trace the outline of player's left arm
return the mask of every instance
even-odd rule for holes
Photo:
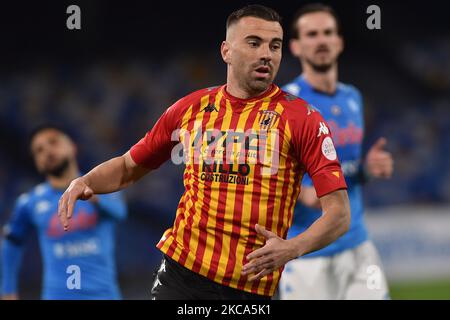
[[[291,260],[306,254],[320,249],[328,245],[333,242],[347,231],[350,223],[350,210],[347,192],[346,190],[337,190],[320,197],[320,202],[323,209],[323,215],[313,223],[306,231],[291,239],[285,240],[278,236],[274,233],[258,225],[255,226],[257,233],[266,239],[266,244],[261,248],[251,253],[247,257],[248,262],[243,268],[243,275],[254,274],[249,280],[251,281],[259,279],[269,274],[278,269]]]
[[[179,120],[179,110],[183,105],[182,99],[165,111],[150,131],[137,143],[128,151],[123,155],[104,162],[94,168],[83,176],[73,180],[61,197],[58,204],[58,215],[65,231],[69,229],[69,221],[72,217],[75,204],[78,199],[84,200],[88,200],[95,194],[105,194],[115,192],[123,189],[133,184],[151,171],[156,169],[163,163],[170,158],[172,149],[176,142],[172,140],[172,133],[177,128]]]
[[[300,192],[298,197],[298,201],[299,201],[305,206],[318,209],[321,209],[321,205],[312,181],[310,177],[306,174],[305,174],[301,182],[301,187]]]
[[[33,227],[29,205],[29,196],[24,193],[16,202],[15,207],[11,218],[7,225],[5,225],[2,231],[3,241],[1,247],[1,265],[2,269],[1,280],[1,298],[5,300],[15,300],[19,298],[18,293],[18,281],[19,279],[20,267],[25,249],[25,243]]]
[[[331,243],[348,231],[350,223],[350,209],[345,180],[341,169],[329,130],[325,130],[326,123],[318,112],[303,114],[303,123],[292,123],[292,140],[295,154],[311,178],[323,211],[322,216],[313,223],[306,231],[291,239],[285,240],[274,233],[259,226],[255,227],[258,234],[266,239],[266,244],[261,248],[254,251],[247,256],[248,263],[243,268],[243,275],[255,274],[248,279],[251,281],[259,279],[282,267],[287,262],[295,258],[320,249]],[[302,115],[297,115],[296,119],[301,118]]]

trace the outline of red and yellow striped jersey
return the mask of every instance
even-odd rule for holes
[[[311,177],[319,197],[336,190],[346,188],[345,182],[327,124],[316,110],[304,101],[285,92],[273,84],[264,95],[246,100],[230,96],[225,86],[204,89],[186,96],[167,109],[152,129],[131,150],[131,156],[136,163],[154,169],[170,158],[175,162],[183,160],[185,164],[184,181],[185,191],[180,199],[173,227],[166,231],[157,246],[164,253],[185,267],[220,284],[260,295],[272,296],[278,283],[282,268],[257,281],[249,282],[247,276],[241,276],[241,270],[249,253],[263,246],[266,241],[255,232],[255,224],[261,225],[284,239],[291,224],[294,206],[300,191],[300,183],[305,170]]]

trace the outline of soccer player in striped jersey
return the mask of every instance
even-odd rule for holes
[[[18,283],[21,260],[26,243],[33,229],[36,231],[43,260],[43,274],[42,299],[120,299],[121,295],[117,281],[115,261],[115,230],[117,223],[126,217],[127,209],[120,193],[96,196],[85,202],[78,202],[74,208],[71,232],[64,232],[59,220],[57,213],[59,199],[71,181],[80,175],[76,158],[76,145],[63,129],[52,125],[43,125],[35,129],[31,135],[30,144],[32,154],[38,171],[46,176],[46,181],[19,197],[10,220],[4,228],[2,247],[2,283],[1,294],[3,299],[13,300],[19,298]]]
[[[294,16],[291,46],[291,51],[301,62],[303,73],[284,87],[285,90],[308,101],[316,107],[328,123],[332,132],[347,184],[351,211],[351,219],[350,230],[336,241],[322,249],[289,262],[284,271],[280,287],[280,299],[382,299],[388,297],[388,289],[376,248],[370,240],[364,223],[362,187],[368,177],[387,178],[391,176],[393,169],[393,162],[391,154],[383,149],[386,141],[382,138],[371,148],[364,160],[361,152],[364,128],[362,99],[360,93],[354,86],[338,82],[337,59],[343,48],[343,44],[338,17],[331,7],[321,4],[307,4]],[[288,238],[293,238],[309,228],[322,214],[319,200],[309,175],[304,176],[299,204],[295,210],[292,227],[289,231]]]
[[[227,65],[227,80],[225,85],[200,90],[186,96],[167,109],[150,131],[124,155],[103,163],[84,176],[73,181],[60,200],[59,213],[64,228],[69,228],[73,205],[77,199],[88,199],[92,194],[112,192],[126,187],[171,158],[175,162],[185,162],[184,184],[186,190],[180,199],[173,226],[164,233],[157,246],[163,253],[163,260],[152,287],[152,299],[270,299],[276,289],[284,264],[293,258],[321,248],[335,240],[347,230],[350,218],[346,186],[328,127],[322,117],[304,101],[281,90],[272,82],[280,66],[283,34],[279,15],[271,9],[260,5],[250,5],[234,12],[228,17],[226,38],[221,47],[222,58]],[[300,188],[300,182],[305,171],[311,175],[326,214],[300,236],[285,241]]]

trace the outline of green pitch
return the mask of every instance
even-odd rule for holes
[[[401,299],[399,300],[410,299],[450,299],[450,279],[445,279],[441,280],[437,280],[422,282],[394,283],[390,283],[390,292],[392,300]]]

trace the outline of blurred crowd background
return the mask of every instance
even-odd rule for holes
[[[43,180],[35,171],[28,149],[27,133],[37,124],[45,122],[57,123],[70,131],[79,147],[79,159],[82,170],[87,171],[98,163],[125,152],[150,129],[163,111],[181,97],[196,89],[225,83],[226,68],[220,57],[219,48],[224,36],[226,16],[247,2],[231,1],[219,3],[155,4],[132,1],[110,3],[105,1],[74,1],[82,10],[82,31],[68,31],[65,26],[65,9],[70,3],[44,3],[24,4],[26,10],[21,10],[21,4],[8,4],[1,14],[0,133],[0,224],[5,222],[17,196]],[[391,180],[370,183],[365,190],[366,204],[370,210],[388,220],[383,207],[449,206],[450,197],[450,33],[445,26],[446,17],[438,2],[377,1],[381,11],[381,30],[368,30],[366,25],[368,1],[325,1],[336,9],[343,23],[345,51],[340,61],[340,80],[357,86],[364,95],[366,127],[365,149],[381,135],[388,139],[388,149],[395,157],[395,174]],[[126,298],[147,297],[153,272],[161,256],[154,246],[164,230],[171,226],[179,197],[182,192],[182,167],[168,163],[125,192],[131,217],[119,228],[117,252],[120,281]],[[23,297],[39,297],[40,267],[37,245],[33,242],[26,255],[21,285],[24,290]],[[290,20],[294,12],[305,1],[259,1],[278,10],[284,18],[285,40],[289,38]],[[290,56],[286,40],[283,61],[276,83],[282,86],[300,73],[299,62]]]

